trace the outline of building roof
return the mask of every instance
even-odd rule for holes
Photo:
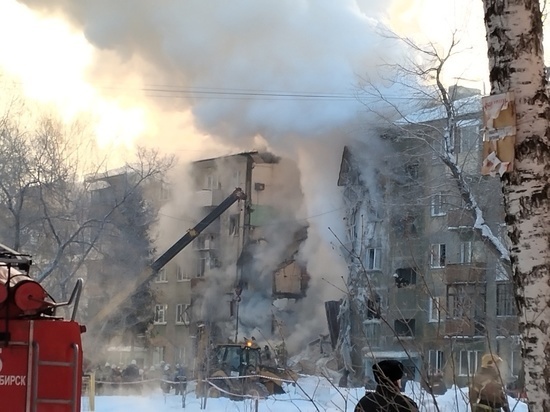
[[[434,107],[425,108],[412,113],[396,121],[395,124],[401,126],[412,124],[426,123],[446,119],[447,115],[443,104],[440,104]],[[465,116],[471,114],[481,113],[481,95],[477,94],[472,96],[467,97],[453,101],[453,105],[458,116]]]

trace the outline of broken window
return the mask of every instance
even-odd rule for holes
[[[413,268],[400,268],[396,270],[394,275],[396,286],[399,288],[408,286],[416,284],[416,270]]]
[[[399,337],[415,337],[415,319],[396,319],[394,322],[394,327],[395,335]]]

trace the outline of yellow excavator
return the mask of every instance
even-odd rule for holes
[[[265,398],[270,395],[285,393],[284,384],[295,384],[299,376],[291,369],[266,364],[266,360],[262,355],[262,350],[254,340],[248,339],[238,343],[211,344],[205,345],[206,334],[203,330],[201,338],[203,342],[199,351],[199,358],[202,362],[203,367],[200,372],[196,392],[199,397],[228,397],[235,400],[241,400],[247,397]]]

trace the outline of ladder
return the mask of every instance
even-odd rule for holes
[[[32,404],[31,412],[37,412],[39,404],[68,405],[67,412],[80,412],[78,394],[79,392],[77,387],[78,383],[79,363],[79,353],[80,349],[78,343],[71,343],[71,347],[73,352],[71,361],[62,361],[40,360],[40,348],[38,342],[32,341],[32,368],[31,379]],[[71,397],[68,399],[42,398],[38,397],[39,374],[41,366],[49,366],[69,368],[72,373]]]

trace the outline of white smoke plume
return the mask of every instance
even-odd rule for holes
[[[176,153],[186,161],[264,146],[278,155],[288,157],[297,161],[305,204],[296,207],[295,218],[309,222],[308,240],[298,256],[312,277],[308,296],[299,307],[304,316],[297,324],[304,337],[314,336],[325,329],[323,300],[341,297],[341,291],[332,284],[342,285],[347,269],[337,250],[338,241],[329,228],[339,237],[343,236],[341,193],[336,186],[342,150],[346,143],[366,138],[357,126],[365,112],[356,95],[359,74],[376,80],[379,65],[399,59],[399,50],[393,42],[377,35],[378,26],[391,2],[386,1],[324,0],[187,0],[166,0],[159,2],[144,0],[102,0],[86,1],[60,0],[20,0],[26,5],[45,14],[61,16],[82,32],[97,51],[89,81],[113,99],[140,101],[154,113],[157,133],[142,139],[153,145],[162,145],[166,151],[184,150]],[[195,129],[194,135],[183,134],[187,127]],[[304,342],[297,336],[296,345]]]

